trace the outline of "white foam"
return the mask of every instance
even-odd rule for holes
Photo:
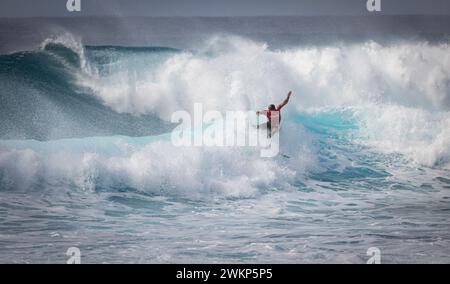
[[[296,143],[288,150],[296,167],[286,167],[284,158],[280,157],[274,159],[261,158],[259,148],[237,147],[176,147],[168,140],[158,140],[133,149],[128,148],[122,153],[110,153],[109,148],[118,143],[124,143],[119,136],[116,140],[109,138],[103,143],[95,143],[91,150],[85,147],[82,151],[70,150],[76,142],[89,145],[88,138],[74,140],[70,139],[50,142],[38,142],[28,141],[22,150],[15,149],[13,145],[4,145],[0,155],[0,168],[7,173],[0,181],[5,188],[29,188],[35,181],[47,182],[55,186],[73,186],[82,190],[93,191],[99,188],[108,188],[125,185],[143,191],[159,194],[183,196],[198,199],[216,197],[247,197],[260,195],[261,189],[274,188],[288,188],[289,183],[305,174],[307,170],[313,166],[316,156],[314,148],[306,138],[298,150]],[[294,139],[298,139],[303,132],[299,131]]]
[[[404,155],[413,162],[430,167],[438,166],[450,169],[450,112],[444,112],[432,111],[395,105],[374,105],[356,110],[356,116],[361,124],[361,130],[362,134],[366,139],[363,143],[373,146],[378,150],[384,153],[400,153]]]
[[[129,66],[118,64],[116,70],[112,69],[110,76],[90,78],[79,83],[89,86],[108,105],[120,112],[139,113],[155,113],[164,119],[170,118],[171,113],[177,110],[192,110],[193,103],[203,103],[207,109],[228,110],[260,108],[281,101],[289,89],[294,89],[295,95],[293,102],[299,109],[316,107],[358,105],[368,102],[386,102],[415,107],[442,110],[448,110],[450,106],[450,59],[449,46],[445,44],[430,45],[424,42],[402,43],[385,46],[373,42],[316,48],[300,48],[285,50],[270,50],[267,45],[236,37],[219,37],[206,42],[204,49],[196,53],[186,52],[175,54],[160,65],[132,71],[128,70]],[[137,72],[137,77],[132,74],[133,80],[128,77],[129,72]]]

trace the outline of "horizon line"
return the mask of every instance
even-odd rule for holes
[[[226,15],[220,16],[214,16],[194,15],[190,16],[186,15],[177,15],[169,16],[161,15],[157,16],[151,15],[125,15],[127,16],[119,15],[63,15],[65,16],[57,15],[48,15],[26,16],[0,16],[0,19],[21,19],[44,18],[72,19],[75,18],[266,18],[301,17],[388,17],[409,16],[432,17],[450,17],[450,14],[393,14],[369,13],[367,14],[349,14],[345,15],[341,14],[326,14],[304,15],[238,15],[230,16]]]

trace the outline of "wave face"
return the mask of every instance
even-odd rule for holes
[[[161,47],[84,46],[70,35],[46,39],[38,50],[0,55],[0,117],[0,209],[0,227],[5,241],[13,242],[12,237],[20,233],[24,241],[45,242],[49,236],[30,233],[45,228],[57,250],[72,242],[95,248],[105,259],[92,257],[89,261],[128,262],[262,262],[364,262],[366,249],[375,245],[387,251],[389,262],[420,261],[447,262],[450,238],[448,221],[450,171],[450,46],[444,42],[432,44],[422,41],[381,44],[375,42],[345,43],[319,47],[311,46],[274,50],[265,44],[234,36],[212,37],[195,50],[179,50]],[[282,100],[288,89],[294,90],[294,97],[283,112],[283,126],[280,133],[282,155],[272,159],[261,158],[258,150],[249,148],[176,147],[170,142],[171,114],[179,109],[192,112],[194,103],[203,103],[204,110],[254,110]],[[0,249],[0,254],[21,263],[27,249]],[[31,260],[36,261],[50,251],[43,250]],[[21,215],[22,224],[6,221]],[[127,247],[131,234],[136,242]],[[418,259],[409,258],[412,252]]]
[[[2,87],[0,94],[2,103],[0,107],[0,137],[4,139],[26,139],[47,140],[78,137],[118,135],[136,136],[151,135],[167,131],[170,125],[149,114],[140,116],[119,113],[106,106],[87,89],[77,83],[78,78],[90,74],[90,63],[87,57],[91,52],[70,36],[62,36],[44,41],[39,49],[35,51],[21,52],[0,56],[0,83]],[[111,57],[116,55],[112,52]]]

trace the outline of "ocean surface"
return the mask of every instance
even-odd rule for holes
[[[448,17],[383,17],[149,18],[0,19],[0,263],[65,263],[69,257],[65,254],[70,247],[80,248],[83,263],[366,263],[368,248],[380,249],[382,263],[450,263],[450,21]],[[179,110],[192,111],[195,103],[202,103],[205,111],[257,110],[282,101],[290,89],[295,93],[284,110],[280,139],[282,155],[264,159],[256,147],[175,147],[169,136],[176,125],[170,122],[172,114]]]

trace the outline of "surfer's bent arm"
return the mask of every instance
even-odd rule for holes
[[[277,108],[277,110],[279,110],[285,106],[289,101],[291,94],[292,96],[292,91],[290,91],[287,96],[287,97]]]
[[[267,115],[268,110],[267,112],[267,110],[263,110],[261,111],[257,111],[256,114],[259,115]]]

